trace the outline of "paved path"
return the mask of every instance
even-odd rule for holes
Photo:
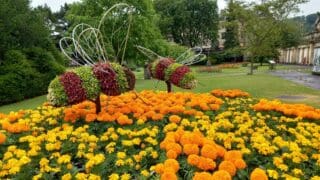
[[[281,77],[285,79],[290,80],[294,82],[320,90],[320,76],[318,75],[314,75],[307,73],[303,73],[292,70],[280,70],[276,71],[270,73],[272,74]]]

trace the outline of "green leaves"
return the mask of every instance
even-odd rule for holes
[[[92,68],[87,66],[83,66],[75,69],[72,71],[75,73],[79,76],[82,81],[82,85],[86,92],[87,98],[93,100],[100,94],[100,86],[99,82],[95,77],[92,71]]]

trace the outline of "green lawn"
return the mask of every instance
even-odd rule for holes
[[[318,90],[303,86],[268,74],[268,66],[259,66],[253,75],[247,75],[248,67],[242,67],[235,69],[223,69],[221,73],[197,73],[197,77],[199,81],[199,84],[197,88],[192,90],[185,90],[175,87],[174,86],[173,91],[181,91],[204,92],[209,92],[213,89],[221,88],[222,89],[232,89],[236,88],[250,93],[253,97],[273,99],[283,95],[288,95],[303,96],[306,98],[294,100],[284,100],[287,102],[308,104],[320,108],[320,91]],[[35,108],[45,102],[45,96],[42,96],[17,103],[0,107],[0,112],[5,113],[12,111],[16,111],[20,109],[26,109]],[[164,82],[155,80],[143,80],[143,71],[136,72],[137,81],[136,86],[136,90],[139,91],[146,89],[159,90],[165,90],[166,86]],[[287,66],[282,65],[275,67],[278,69],[294,69],[298,67],[294,66]],[[192,67],[195,70],[199,67]]]

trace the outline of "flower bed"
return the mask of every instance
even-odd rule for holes
[[[285,113],[288,109],[292,112],[299,112],[306,109],[318,114],[319,110],[305,105],[289,105],[250,98],[248,94],[239,90],[217,90],[210,93],[197,94],[184,92],[173,93],[146,91],[138,93],[126,93],[119,96],[101,96],[102,106],[102,112],[95,115],[95,105],[91,102],[84,102],[69,107],[59,108],[44,105],[35,110],[29,110],[11,113],[7,115],[0,114],[0,179],[61,179],[192,179],[255,179],[259,180],[268,179],[319,179],[320,169],[320,122],[315,113],[311,118],[300,113]]]

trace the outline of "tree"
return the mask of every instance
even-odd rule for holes
[[[254,3],[248,4],[241,3],[236,6],[235,11],[238,15],[237,16],[237,21],[239,21],[243,33],[245,38],[245,44],[246,54],[250,57],[251,65],[251,69],[249,74],[253,74],[253,64],[254,60],[262,59],[265,57],[277,57],[278,53],[277,49],[281,46],[284,34],[286,34],[282,32],[288,27],[287,22],[288,16],[293,12],[298,11],[298,6],[299,4],[307,2],[307,0],[268,0],[263,3],[259,4]]]
[[[172,38],[176,43],[191,47],[199,45],[210,44],[211,46],[215,46],[217,37],[218,25],[218,11],[217,4],[216,0],[178,0],[174,1],[168,0],[155,0],[155,7],[157,11],[160,15],[160,19],[159,24],[162,34],[168,38]]]
[[[234,48],[239,46],[239,38],[238,36],[239,32],[238,23],[236,20],[236,15],[234,11],[236,1],[235,3],[234,0],[228,0],[228,6],[224,12],[224,17],[225,21],[224,25],[226,29],[225,36],[224,35],[225,39],[224,48],[227,49]]]
[[[35,11],[30,8],[28,0],[17,0],[13,1],[9,0],[2,0],[0,8],[0,82],[0,104],[5,104],[23,99],[45,94],[49,83],[57,74],[61,73],[65,68],[61,65],[65,62],[62,57],[52,43],[50,37],[49,31],[45,25],[45,23],[41,13],[35,9]]]

